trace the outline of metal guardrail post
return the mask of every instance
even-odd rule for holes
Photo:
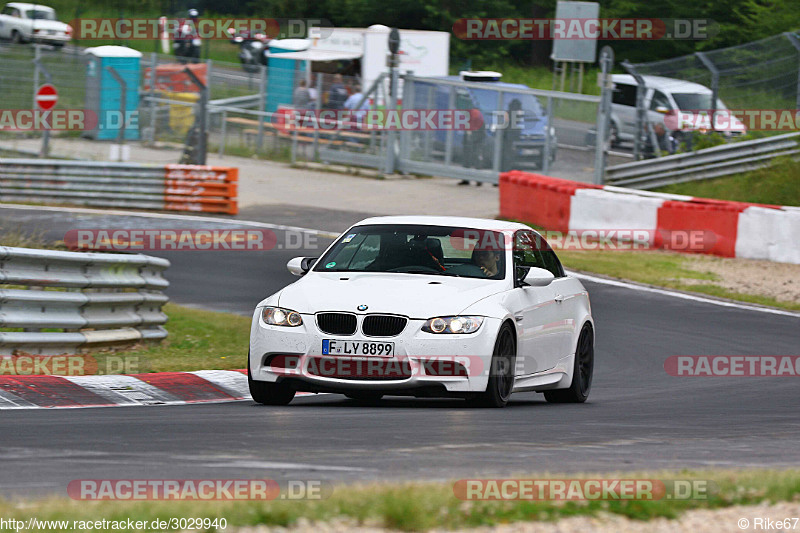
[[[717,107],[719,84],[719,71],[710,59],[702,52],[696,52],[695,55],[711,73],[712,95],[710,114],[710,128],[712,131],[716,131],[716,127],[715,116]]]
[[[800,58],[800,38],[796,35],[790,32],[786,32],[785,35],[792,45],[797,51]],[[798,78],[796,92],[796,109],[800,111],[800,61],[798,61]]]

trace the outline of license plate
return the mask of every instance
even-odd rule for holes
[[[537,156],[541,154],[541,150],[539,149],[522,149],[521,151],[521,155],[524,156]]]
[[[390,357],[394,355],[394,343],[390,342],[356,341],[350,341],[330,339],[323,339],[322,344],[322,355],[329,355],[356,356],[371,356]]]

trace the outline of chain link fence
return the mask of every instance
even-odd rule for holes
[[[695,98],[688,109],[675,100],[680,110],[708,109],[710,113],[723,108],[739,110],[800,110],[800,38],[797,33],[788,32],[760,40],[732,47],[697,53],[672,59],[636,64],[623,64],[628,72],[635,76],[658,76],[671,79],[666,82],[679,81],[696,83],[711,91],[707,98]],[[649,87],[639,89],[643,93],[637,105],[644,107],[637,110],[642,118],[638,120],[635,151],[637,158],[647,154],[654,156],[663,155],[663,151],[647,149],[648,143],[658,142],[651,139],[653,124],[660,121],[653,113],[658,92]],[[712,137],[694,134],[694,143],[683,142],[676,147],[678,151],[710,146],[717,143],[749,139],[755,137],[786,132],[776,131],[772,132],[746,132],[750,135],[723,135]],[[678,139],[684,138],[681,133],[672,131]],[[671,107],[667,97],[662,103]],[[716,126],[712,123],[710,130]]]

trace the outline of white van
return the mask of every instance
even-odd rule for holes
[[[688,112],[711,109],[712,90],[698,83],[657,76],[643,76],[645,86],[644,105],[647,110],[647,121],[652,124],[657,122],[664,123],[667,130],[675,133],[677,120],[664,120],[666,115],[680,111]],[[612,110],[610,128],[610,135],[613,144],[617,145],[621,142],[633,142],[635,138],[637,116],[636,107],[637,82],[631,74],[617,74],[612,76],[614,91],[612,95]],[[746,130],[743,124],[734,118],[722,128],[718,116],[714,123],[719,131],[723,129],[726,136],[744,134]],[[694,122],[692,129],[709,130],[710,120],[706,117],[704,125],[701,117],[697,117],[701,119]],[[722,110],[727,109],[722,101],[718,99],[716,109]]]

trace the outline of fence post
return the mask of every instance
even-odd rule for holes
[[[206,78],[207,96],[207,100],[211,100],[211,92],[213,61],[212,59],[206,59],[207,73]]]
[[[792,45],[798,52],[800,55],[800,39],[794,34],[790,32],[786,32],[784,35],[786,36]],[[796,109],[800,111],[800,61],[798,67],[798,77],[796,93]]]
[[[498,111],[494,118],[495,122],[494,124],[495,128],[494,151],[493,156],[492,169],[495,173],[499,173],[500,171],[503,148],[502,144],[503,140],[503,128],[498,127],[497,120],[499,122],[500,114],[503,110],[503,91],[497,91],[497,99],[496,108]],[[507,126],[510,121],[510,113],[507,119],[506,124]]]
[[[313,159],[315,161],[319,161],[319,137],[320,133],[319,128],[319,118],[322,105],[322,91],[321,91],[323,76],[322,72],[318,72],[316,78],[316,96],[314,104],[316,116],[314,122]]]
[[[32,106],[32,109],[36,109],[37,105],[35,100],[36,96],[39,86],[39,72],[38,68],[35,68],[33,74]],[[34,64],[38,66],[40,63],[41,54],[40,49],[40,44],[34,42]]]
[[[190,79],[200,90],[201,95],[199,103],[198,131],[198,137],[196,149],[196,156],[194,159],[194,164],[206,165],[207,141],[207,122],[208,100],[208,85],[203,83],[194,73],[190,68],[185,67],[184,71]]]
[[[118,142],[123,145],[125,137],[126,116],[126,99],[127,85],[125,81],[114,67],[109,66],[105,68],[114,78],[120,86],[121,91],[120,104],[122,119],[120,130],[118,136]],[[120,162],[122,155],[120,147]]]
[[[152,51],[151,55],[150,90],[150,105],[151,119],[150,126],[152,133],[152,142],[156,143],[157,104],[155,100],[156,94],[156,82],[157,78],[156,73],[158,62],[158,54]]]
[[[403,79],[404,95],[404,108],[409,109],[414,109],[415,103],[415,90],[412,72],[407,72]],[[401,130],[400,135],[400,152],[399,157],[398,166],[402,172],[403,161],[410,159],[409,149],[410,143],[410,139],[413,134],[413,130]]]
[[[34,109],[39,105],[35,103],[35,95],[38,90],[38,83],[39,79],[38,74],[40,70],[44,75],[47,83],[52,83],[52,77],[48,70],[42,66],[39,49],[39,45],[37,44],[35,49],[34,68],[34,73],[36,85],[34,91],[34,103],[33,107]],[[40,151],[40,157],[45,158],[49,156],[49,150],[50,130],[46,128],[43,132],[41,153]],[[50,112],[48,110],[44,115],[49,116]]]
[[[445,158],[444,163],[449,166],[452,162],[453,142],[453,128],[451,127],[446,131],[445,154]],[[448,98],[448,109],[451,113],[455,106],[455,86],[450,86]]]
[[[719,72],[711,60],[702,52],[696,52],[695,55],[711,73],[712,78],[712,99],[710,113],[710,128],[712,131],[716,131],[715,115],[717,106],[719,78]]]
[[[625,60],[621,64],[626,71],[633,76],[637,83],[636,106],[637,111],[636,124],[636,129],[634,137],[634,159],[639,161],[642,157],[642,142],[646,111],[644,108],[645,86],[643,78],[629,61]]]
[[[263,112],[266,112],[266,66],[260,64],[259,90],[259,102],[258,109]],[[260,152],[263,146],[264,126],[263,122],[266,116],[260,115],[258,118],[257,141],[257,151]]]
[[[227,109],[223,109],[222,112],[221,137],[220,145],[219,150],[219,155],[223,157],[226,144],[226,135],[227,113]],[[259,121],[261,118],[259,116]]]
[[[598,106],[596,130],[597,129],[595,152],[594,173],[594,183],[600,185],[604,180],[607,144],[606,141],[609,128],[609,118],[611,107],[611,94],[613,90],[613,84],[611,80],[611,71],[613,67],[614,59],[614,54],[613,49],[609,46],[605,46],[601,49],[600,56],[600,63],[602,80],[601,99]]]
[[[545,143],[542,167],[542,173],[546,175],[548,173],[550,164],[550,155],[552,148],[552,136],[550,132],[553,127],[553,97],[548,95],[546,111],[547,119],[547,130],[545,133]]]

